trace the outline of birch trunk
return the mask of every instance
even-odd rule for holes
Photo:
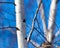
[[[51,0],[50,11],[48,23],[48,33],[47,40],[50,42],[52,42],[52,37],[53,37],[52,33],[54,29],[53,27],[54,27],[55,18],[56,6],[57,0]]]
[[[25,39],[26,35],[25,30],[25,22],[23,21],[25,21],[24,8],[24,3],[23,5],[24,1],[22,0],[15,0],[16,8],[15,6],[16,12],[16,27],[20,30],[15,31],[17,32],[17,36],[18,48],[27,48],[27,41]]]

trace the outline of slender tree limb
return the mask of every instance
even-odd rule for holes
[[[60,39],[58,39],[58,40],[53,43],[55,43],[60,42]]]
[[[43,25],[44,33],[47,34],[46,24],[44,12],[43,4],[41,3],[40,11],[42,20]]]
[[[40,31],[36,30],[38,29],[34,27],[35,30],[44,38],[43,41],[46,42],[47,42],[47,39],[45,38],[43,33],[42,32],[43,32],[40,28],[41,32]],[[25,25],[28,27],[31,29],[30,25]]]
[[[48,23],[48,34],[47,39],[50,43],[52,40],[52,33],[54,29],[53,30],[55,19],[55,14],[56,10],[57,0],[51,0],[50,10]],[[50,20],[51,20],[51,21],[50,22]]]
[[[36,18],[37,14],[41,4],[41,0],[37,9],[34,17],[32,23],[32,27],[29,34],[27,38],[27,42],[29,42],[31,36],[34,28],[34,22]]]
[[[60,48],[60,46],[54,45],[56,48]]]
[[[48,42],[44,35],[37,30],[38,29],[34,27],[35,30],[44,38],[45,42]],[[42,31],[41,30],[41,32],[42,32]]]
[[[7,30],[11,31],[11,33],[16,35],[16,29],[15,31],[11,29],[16,28],[18,31],[18,28],[14,27],[3,27],[1,28],[0,29],[1,30]]]
[[[60,33],[60,29],[56,32],[55,37],[57,37]]]
[[[36,48],[39,47],[40,47],[40,45],[32,40],[30,40],[30,44],[31,42]]]
[[[43,3],[41,3],[41,7],[40,7],[40,14],[41,14],[42,23],[43,23],[43,30],[44,30],[44,33],[45,35],[44,36],[46,37],[47,36],[47,27],[46,27],[46,21],[45,22],[44,7],[43,7]],[[37,2],[39,4],[39,2],[40,0],[37,0]],[[42,0],[41,0],[42,1]]]
[[[47,35],[47,31],[46,22],[44,12],[43,4],[41,4],[40,11],[42,20],[43,26],[44,33],[45,35],[44,34],[45,38]]]
[[[11,4],[16,5],[14,2],[0,2],[0,4]]]

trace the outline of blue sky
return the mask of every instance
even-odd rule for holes
[[[16,26],[16,22],[15,19],[16,21],[15,10],[15,6],[12,4],[0,4],[0,28],[7,27],[15,27]],[[16,30],[15,28],[10,28],[12,29],[5,29],[7,30],[1,29],[0,30],[0,48],[17,48],[17,43]],[[14,2],[14,0],[0,0],[0,2]],[[13,31],[15,32],[12,32]]]

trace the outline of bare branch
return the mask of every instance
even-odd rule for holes
[[[42,22],[43,24],[43,28],[45,36],[46,38],[47,32],[46,24],[44,12],[43,3],[41,3],[40,11],[41,15]],[[41,0],[37,0],[38,5],[39,3],[39,1]]]
[[[55,37],[57,37],[60,33],[60,28],[57,33],[56,31]]]
[[[35,30],[44,38],[43,41],[48,42],[44,35],[37,30],[38,29],[34,27]],[[42,30],[41,31],[42,33]]]
[[[41,32],[40,31],[36,30],[38,29],[34,27],[34,29],[45,39],[41,39],[45,42],[48,42],[43,33],[42,32],[43,32],[40,28]],[[30,25],[25,25],[28,27],[31,29]]]
[[[38,29],[34,27],[34,28],[44,39],[43,40],[44,42],[48,42],[43,33],[42,32],[43,32],[40,28],[41,32],[40,31],[36,30]],[[28,27],[31,29],[30,25],[25,25]]]
[[[32,40],[30,40],[30,44],[31,43],[36,47],[40,47],[40,45]]]
[[[31,43],[37,48],[45,48],[47,46],[43,45],[43,46],[38,44],[32,40],[30,40],[30,44]],[[51,45],[46,45],[49,46]]]
[[[56,48],[60,48],[60,46],[54,45]]]
[[[44,32],[46,35],[47,31],[46,33],[47,28],[46,30],[46,24],[45,20],[44,11],[43,4],[41,3],[40,11],[42,20]]]
[[[11,4],[16,5],[14,2],[0,2],[0,4]]]
[[[50,12],[49,15],[48,26],[48,31],[49,29],[47,39],[50,43],[52,40],[52,33],[54,29],[53,30],[55,20],[55,16],[56,8],[57,0],[51,0]],[[51,20],[51,21],[50,22],[50,20]]]
[[[34,28],[34,22],[36,18],[37,14],[41,4],[41,0],[40,3],[37,9],[34,17],[32,23],[32,27],[29,34],[27,38],[27,42],[29,42],[31,36]]]

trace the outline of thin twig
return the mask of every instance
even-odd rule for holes
[[[0,4],[11,4],[16,5],[14,2],[0,2]]]
[[[57,37],[60,33],[60,28],[57,33],[56,31],[55,37]]]
[[[34,28],[34,22],[36,18],[38,12],[41,4],[41,0],[40,3],[37,9],[34,17],[32,23],[32,27],[29,34],[27,38],[27,42],[29,42],[31,36]]]
[[[31,43],[36,47],[40,47],[40,45],[32,40],[30,40],[30,44]]]

